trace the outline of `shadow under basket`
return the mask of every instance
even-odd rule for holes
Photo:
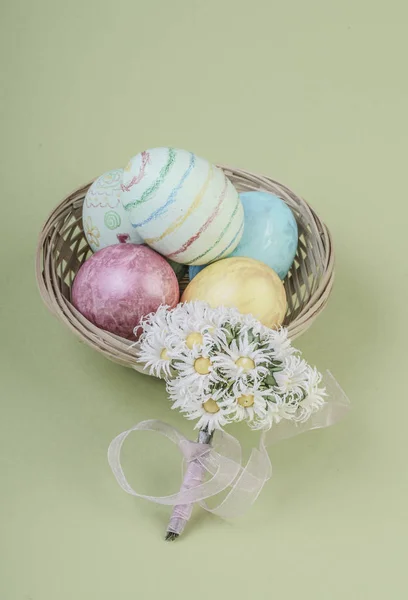
[[[115,362],[142,371],[142,367],[137,361],[137,351],[130,341],[100,329],[81,315],[71,303],[71,286],[80,267],[91,254],[82,226],[82,208],[85,195],[93,181],[68,195],[53,211],[41,231],[36,259],[36,274],[40,293],[47,307],[83,341]],[[264,191],[276,194],[291,208],[298,224],[299,240],[297,252],[293,265],[284,281],[288,305],[284,326],[288,327],[290,339],[294,339],[306,331],[326,305],[334,281],[334,255],[330,232],[306,201],[296,195],[288,188],[266,176],[260,176],[244,170],[221,166],[238,191]],[[181,282],[180,287],[182,292],[188,283],[188,275]]]

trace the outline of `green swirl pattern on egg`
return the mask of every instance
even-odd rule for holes
[[[121,224],[121,219],[120,215],[116,212],[112,210],[109,211],[104,214],[104,222],[106,226],[107,227],[111,230],[117,229]]]

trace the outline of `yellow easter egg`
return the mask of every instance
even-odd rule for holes
[[[234,257],[221,260],[211,264],[197,274],[187,287],[182,296],[182,302],[190,302],[196,300],[207,302],[213,308],[220,306],[234,307],[244,314],[251,314],[267,327],[272,328],[279,327],[283,322],[287,308],[286,293],[282,282],[274,270],[258,260],[244,257]]]

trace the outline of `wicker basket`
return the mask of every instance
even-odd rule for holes
[[[36,261],[37,280],[42,298],[49,309],[86,343],[112,360],[126,366],[141,370],[137,360],[137,352],[130,341],[99,329],[81,315],[70,302],[71,287],[75,276],[81,266],[91,253],[82,228],[82,206],[85,195],[92,181],[64,199],[49,216],[40,235]],[[332,288],[334,277],[334,257],[331,237],[327,228],[308,204],[286,187],[265,176],[259,176],[244,170],[221,166],[238,191],[261,190],[274,193],[283,199],[293,211],[298,224],[299,242],[294,264],[284,282],[288,301],[288,308],[284,324],[288,327],[290,336],[293,340],[307,330],[325,306]],[[188,282],[186,277],[181,283],[181,290],[185,288]]]

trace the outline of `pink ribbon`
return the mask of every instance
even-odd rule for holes
[[[157,420],[147,420],[120,434],[111,442],[108,452],[109,463],[119,484],[127,493],[159,504],[170,505],[190,505],[197,502],[206,510],[224,518],[236,516],[245,512],[255,500],[272,471],[270,459],[262,441],[259,449],[254,448],[246,466],[242,468],[241,447],[237,439],[222,431],[216,432],[212,445],[200,444],[189,440],[172,426]],[[197,467],[197,473],[191,476],[198,482],[202,481],[202,471],[211,475],[208,480],[191,487],[182,489],[177,493],[160,497],[141,494],[135,491],[128,482],[123,471],[120,460],[121,449],[125,440],[132,431],[152,431],[162,434],[178,446],[187,465],[193,462]],[[216,495],[230,487],[231,488],[224,500],[213,509],[208,506],[205,500]]]
[[[184,435],[171,426],[158,420],[143,421],[118,435],[111,443],[108,450],[108,461],[119,484],[127,493],[160,504],[177,506],[177,511],[173,512],[174,521],[170,530],[180,533],[180,523],[188,520],[193,504],[197,503],[209,512],[224,518],[236,517],[245,513],[255,501],[266,482],[272,476],[272,467],[266,447],[271,444],[309,430],[330,426],[342,418],[349,409],[349,400],[332,375],[327,373],[325,384],[329,394],[329,398],[322,408],[305,422],[300,424],[293,421],[282,421],[270,430],[262,433],[259,448],[253,448],[247,464],[242,467],[242,453],[241,446],[237,439],[223,431],[216,431],[212,445],[202,444],[188,440]],[[121,467],[120,454],[124,441],[133,431],[150,431],[160,433],[178,446],[183,456],[188,475],[184,480],[181,490],[177,493],[165,496],[151,496],[138,493],[129,484]],[[206,500],[228,489],[228,493],[216,507],[209,507]],[[203,480],[208,473],[208,480]]]

